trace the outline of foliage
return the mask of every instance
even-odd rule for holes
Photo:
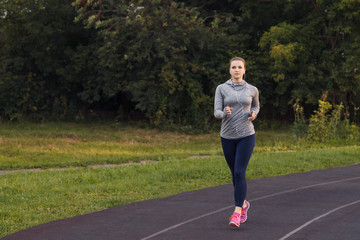
[[[293,106],[294,111],[295,115],[295,119],[293,125],[293,133],[296,137],[300,137],[301,138],[305,136],[307,132],[307,125],[305,119],[303,108],[300,104],[299,102],[300,102],[298,98],[296,102]]]
[[[358,93],[360,89],[359,72],[358,74],[359,62],[353,59],[359,59],[359,49],[357,45],[360,39],[359,20],[358,16],[360,7],[360,1],[338,1],[334,0],[316,1],[305,1],[295,0],[288,3],[286,11],[290,12],[296,9],[304,9],[309,14],[304,14],[297,19],[289,19],[272,27],[263,34],[259,42],[259,46],[268,53],[271,75],[276,84],[275,87],[276,95],[285,96],[286,101],[282,103],[282,112],[286,112],[286,105],[300,99],[302,103],[314,105],[324,89],[328,91],[333,104],[344,103],[346,108],[353,109],[351,107],[360,105]]]
[[[0,117],[6,120],[18,120],[29,118],[38,120],[57,119],[87,119],[93,116],[113,116],[118,113],[117,120],[128,120],[137,114],[159,127],[170,129],[183,129],[187,131],[208,131],[217,123],[212,114],[213,97],[216,86],[228,79],[228,60],[234,56],[243,56],[247,62],[246,80],[260,90],[261,112],[258,120],[293,120],[292,109],[297,100],[303,109],[304,118],[309,119],[323,91],[328,91],[330,103],[335,106],[341,103],[350,120],[357,122],[356,112],[360,105],[360,79],[359,75],[360,35],[360,1],[321,0],[283,0],[275,1],[245,0],[241,1],[137,0],[114,1],[110,0],[48,0],[10,1],[0,0]]]
[[[99,73],[104,77],[106,84],[101,87],[104,94],[109,98],[122,92],[130,92],[138,110],[142,111],[156,125],[171,125],[194,126],[204,129],[208,129],[212,120],[211,114],[212,102],[211,96],[214,88],[213,83],[219,75],[214,57],[211,53],[217,51],[224,55],[216,45],[220,43],[215,34],[216,28],[209,29],[203,25],[203,20],[197,11],[182,4],[169,1],[129,1],[126,5],[122,2],[115,3],[110,1],[98,2],[75,1],[73,5],[77,8],[79,14],[76,20],[84,23],[87,28],[95,28],[103,41],[99,49],[99,65],[106,69],[106,73]]]
[[[0,29],[0,100],[0,112],[3,117],[12,120],[20,119],[25,116],[31,116],[36,119],[62,118],[77,111],[78,105],[77,91],[79,90],[78,81],[67,81],[65,69],[71,64],[70,59],[79,43],[86,36],[82,27],[78,24],[73,23],[75,12],[70,5],[71,0],[29,0],[27,1],[0,1],[0,14],[2,13]]]
[[[329,117],[328,112],[331,110],[332,106],[331,104],[325,101],[319,100],[319,106],[318,110],[315,110],[313,115],[311,116],[310,120],[308,133],[307,138],[311,140],[324,142],[325,141],[329,138],[330,134],[330,129],[333,128],[330,121],[329,122],[330,115]]]
[[[307,127],[303,117],[302,108],[298,102],[294,105],[295,117],[295,121],[293,127],[294,132],[296,136],[301,137],[306,137],[306,139],[312,142],[324,142],[338,139],[350,141],[356,141],[360,140],[360,128],[353,123],[351,125],[348,118],[343,113],[344,107],[342,103],[334,106],[330,103],[326,101],[326,94],[324,94],[322,100],[319,100],[319,105],[317,110],[315,110],[309,121],[309,125]]]

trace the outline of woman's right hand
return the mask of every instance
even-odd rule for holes
[[[233,109],[234,108],[232,108],[228,106],[226,107],[225,108],[225,112],[229,115],[230,115]]]

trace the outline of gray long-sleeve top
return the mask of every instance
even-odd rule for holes
[[[244,80],[243,79],[240,83],[234,82],[230,79],[216,88],[214,104],[214,116],[222,120],[220,136],[224,138],[229,139],[237,139],[249,136],[255,133],[254,127],[251,121],[247,120],[250,116],[250,111],[252,110],[258,115],[260,109],[258,89]],[[225,107],[232,107],[233,109],[230,115],[226,114]]]

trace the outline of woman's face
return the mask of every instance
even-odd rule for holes
[[[230,69],[230,73],[232,77],[233,81],[234,81],[238,82],[242,80],[246,69],[245,69],[243,61],[239,60],[235,60],[231,62]]]

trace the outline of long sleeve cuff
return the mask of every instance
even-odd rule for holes
[[[214,113],[215,118],[221,119],[225,118],[227,114],[223,111],[219,110],[215,110]]]
[[[255,112],[256,116],[257,116],[260,110],[259,107],[254,107],[250,109],[254,112]]]

